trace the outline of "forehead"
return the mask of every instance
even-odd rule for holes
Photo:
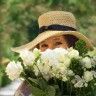
[[[62,35],[58,36],[54,36],[47,39],[41,42],[41,43],[45,43],[51,41],[59,41],[63,39],[65,37]]]

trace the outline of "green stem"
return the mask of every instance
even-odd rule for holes
[[[61,96],[63,95],[63,81],[61,79]]]
[[[41,75],[45,82],[47,80],[43,77],[42,73],[36,64],[35,65],[38,69]],[[36,60],[37,61],[39,58]],[[36,63],[35,61],[34,63]],[[41,59],[40,58],[40,60],[41,60]]]
[[[30,86],[32,86],[29,80],[28,81],[28,77],[27,79],[25,75],[23,78],[27,81]]]
[[[70,96],[71,96],[72,92],[72,85],[70,81]]]

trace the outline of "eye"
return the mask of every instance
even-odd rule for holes
[[[48,47],[48,45],[46,44],[42,44],[41,47]]]
[[[63,43],[61,42],[57,42],[55,43],[56,47],[57,45],[61,45]]]

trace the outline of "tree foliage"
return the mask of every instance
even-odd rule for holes
[[[0,58],[4,57],[9,58],[10,58],[14,55],[13,54],[10,49],[11,47],[15,47],[21,45],[22,45],[30,41],[35,38],[38,34],[37,34],[39,29],[38,24],[38,16],[48,11],[57,10],[61,10],[68,11],[72,12],[75,16],[77,20],[77,24],[78,28],[77,29],[85,35],[89,37],[96,46],[96,44],[94,43],[96,39],[95,33],[96,31],[96,11],[95,13],[96,7],[96,0],[0,0]]]

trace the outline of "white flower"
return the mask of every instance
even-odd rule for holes
[[[43,61],[45,63],[50,64],[48,65],[53,66],[59,64],[57,58],[56,60],[57,55],[55,55],[55,52],[53,50],[49,49],[45,50],[47,51],[42,52],[41,58]]]
[[[36,64],[36,65],[33,66],[34,70],[36,76],[38,76],[40,72],[39,70],[41,70],[42,66],[43,67],[39,59]],[[38,69],[38,68],[39,68],[40,69]]]
[[[96,83],[93,84],[96,86]]]
[[[83,79],[78,75],[75,75],[75,79],[77,82]]]
[[[37,77],[39,75],[39,71],[37,67],[38,66],[34,66],[34,72]]]
[[[71,62],[71,59],[67,57],[64,57],[64,61],[63,64],[67,67],[69,67]]]
[[[86,82],[88,82],[92,80],[93,79],[93,75],[91,71],[85,71],[84,74],[84,78]]]
[[[65,77],[64,76],[63,79],[64,80],[66,81],[68,79],[65,78],[66,77],[67,72],[67,67],[69,67],[71,60],[66,54],[68,53],[68,51],[62,48],[57,48],[52,50],[50,49],[45,50],[47,51],[42,52],[41,58],[43,62],[44,63],[43,68],[42,70],[46,70],[43,72],[44,74],[44,72],[50,74],[50,76],[54,76],[58,78],[60,78],[63,76],[62,75],[65,76]],[[50,68],[52,68],[51,70],[50,72]],[[61,74],[62,74],[61,76],[60,74]]]
[[[36,65],[34,65],[34,71],[36,76],[37,76],[42,73],[43,77],[47,80],[49,79],[51,75],[50,74],[50,66],[47,64],[42,62],[41,63],[39,59]]]
[[[56,53],[54,54],[60,55],[64,55],[68,53],[68,51],[66,49],[62,48],[56,48],[52,50]]]
[[[75,75],[75,79],[73,79],[72,83],[73,83],[75,88],[87,87],[88,85],[85,81],[83,77],[82,79],[79,75]]]
[[[56,69],[56,71],[61,73],[64,74],[68,73],[67,72],[67,68],[63,63],[59,63],[57,66],[53,66],[53,69]],[[57,71],[57,70],[58,70],[59,71]]]
[[[79,88],[83,87],[83,80],[82,79],[80,80],[75,84],[74,85],[75,88]]]
[[[66,55],[61,55],[63,56],[58,56],[58,62],[62,63],[67,67],[69,67],[71,62],[71,59]]]
[[[66,76],[62,76],[62,80],[65,82],[69,80],[68,79]]]
[[[92,57],[94,58],[91,58],[92,67],[95,67],[96,65],[96,56]]]
[[[69,48],[71,49],[67,49],[69,50],[68,55],[70,58],[79,58],[79,52],[76,50],[72,48]]]
[[[21,62],[14,63],[16,62],[14,61],[13,61],[9,63],[6,68],[6,72],[10,79],[13,80],[19,78],[20,75],[23,70],[22,65],[21,67]]]
[[[75,88],[87,87],[89,85],[82,79],[80,80],[76,83],[74,85]]]
[[[55,54],[56,58],[58,61],[58,62],[62,63],[67,67],[69,67],[71,60],[68,56],[67,57],[68,51],[66,49],[62,48],[57,48],[53,50],[54,54]]]
[[[28,65],[32,65],[32,63],[35,59],[35,58],[34,54],[30,51],[29,51],[26,49],[20,51],[20,56],[22,59],[25,66]]]
[[[88,85],[88,83],[85,82],[84,85],[86,88]]]
[[[35,58],[41,55],[41,51],[36,48],[33,50],[33,54],[35,55]]]
[[[94,77],[95,79],[96,77],[96,71],[91,71]]]
[[[69,76],[73,76],[74,74],[74,72],[72,70],[68,70],[68,74]]]
[[[90,57],[96,56],[96,48],[94,47],[95,48],[91,51],[88,51],[87,55],[92,56]]]
[[[83,63],[84,67],[89,68],[91,68],[92,67],[91,60],[89,57],[84,57],[86,58],[83,58],[81,62]]]

